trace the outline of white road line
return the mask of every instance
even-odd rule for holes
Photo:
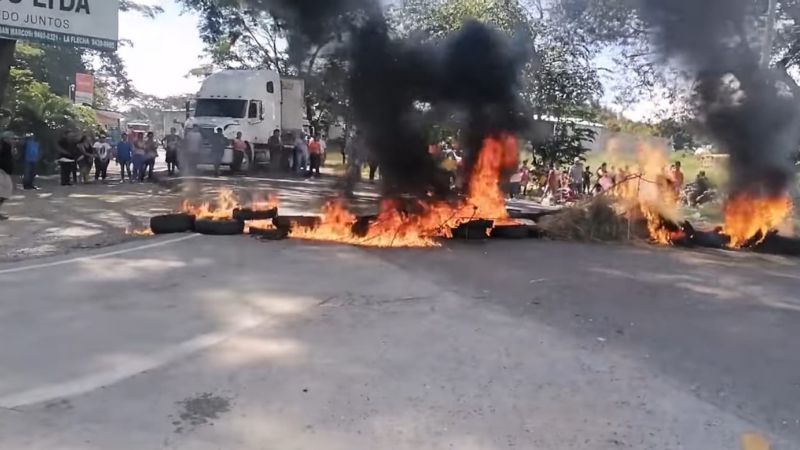
[[[56,266],[113,256],[135,252],[141,250],[167,245],[196,237],[198,234],[191,234],[181,237],[157,242],[119,250],[98,254],[79,257],[45,263],[29,265],[18,267],[0,270],[0,275],[5,274],[14,273]]]
[[[222,332],[207,333],[147,355],[131,356],[126,363],[110,369],[63,382],[45,385],[21,392],[10,394],[0,398],[0,407],[9,409],[56,400],[60,398],[76,396],[90,392],[101,387],[111,385],[146,371],[152,370],[172,362],[217,345],[234,336],[254,328],[264,323],[264,319],[257,319],[233,329]]]

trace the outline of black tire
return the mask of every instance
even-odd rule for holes
[[[215,220],[199,219],[195,221],[194,231],[198,233],[208,235],[236,235],[243,234],[244,228],[244,222],[236,220]]]
[[[488,238],[487,230],[493,226],[493,221],[480,219],[461,224],[457,228],[453,229],[453,238],[469,240],[480,240]]]
[[[252,227],[249,230],[249,234],[264,240],[282,240],[287,238],[289,234],[289,229],[283,228],[267,228],[269,229]]]
[[[238,208],[233,210],[233,219],[241,221],[256,220],[263,220],[272,219],[277,216],[278,212],[277,208],[273,208],[268,210],[253,210],[249,208]]]
[[[290,229],[295,226],[306,227],[314,227],[320,225],[321,219],[316,216],[277,216],[272,219],[274,225],[278,228]]]
[[[195,216],[182,213],[177,214],[172,214],[155,216],[150,219],[150,225],[151,231],[155,234],[160,234],[179,233],[191,231],[194,229],[195,221]]]
[[[491,238],[510,239],[525,239],[530,237],[529,232],[529,226],[525,225],[500,225],[494,227],[491,231]]]

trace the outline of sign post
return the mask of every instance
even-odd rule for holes
[[[116,50],[118,37],[118,20],[119,0],[0,0],[0,38],[31,41],[59,45],[86,47],[101,50]]]
[[[77,73],[75,76],[75,82],[74,103],[78,105],[92,105],[94,100],[93,96],[94,92],[94,78],[92,75],[81,73]]]
[[[117,49],[119,0],[0,0],[0,104],[2,103],[8,80],[8,75],[13,59],[16,40],[23,40],[55,45],[90,48],[98,50],[113,51]]]

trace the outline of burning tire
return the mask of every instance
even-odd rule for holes
[[[257,228],[251,227],[249,230],[249,234],[263,240],[282,240],[287,238],[289,234],[289,229],[285,228]]]
[[[290,229],[296,226],[305,227],[316,227],[321,223],[321,219],[316,216],[278,216],[273,218],[273,223],[277,228]]]
[[[276,217],[278,212],[277,208],[273,208],[268,210],[255,210],[248,208],[234,209],[232,215],[234,220],[244,221],[253,220],[263,220],[272,219]]]
[[[160,234],[179,233],[191,231],[194,229],[195,223],[195,216],[193,215],[182,213],[177,214],[172,214],[155,216],[150,219],[150,229],[155,234]]]
[[[195,221],[194,231],[198,233],[208,235],[236,235],[243,234],[244,228],[244,222],[236,220],[211,220],[201,219]]]
[[[493,221],[489,220],[475,220],[461,224],[453,230],[453,237],[458,239],[473,240],[480,240],[485,239],[490,235],[486,232],[493,227]]]
[[[529,230],[529,226],[520,224],[518,225],[503,225],[495,226],[491,231],[490,235],[492,238],[509,239],[525,239],[530,237]]]

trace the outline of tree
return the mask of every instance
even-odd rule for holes
[[[48,84],[38,81],[30,70],[19,68],[12,68],[10,72],[9,94],[7,100],[11,114],[5,127],[19,135],[34,134],[41,142],[43,151],[41,161],[42,169],[47,170],[56,158],[57,152],[56,144],[60,133],[66,129],[78,129],[92,132],[99,131],[99,127],[92,109],[81,106],[76,106],[67,98],[53,93]]]
[[[580,126],[581,121],[594,119],[594,109],[590,107],[599,98],[602,88],[592,60],[594,55],[585,37],[551,20],[544,7],[538,2],[526,5],[516,0],[501,1],[487,0],[407,0],[391,9],[389,14],[396,33],[409,39],[432,40],[440,39],[457,30],[468,20],[476,20],[490,25],[506,33],[519,45],[525,45],[528,57],[522,72],[520,97],[529,109],[532,118],[536,120],[544,119],[554,122],[554,133],[545,137],[534,135],[536,128],[527,136],[534,144],[534,151],[542,161],[556,162],[565,159],[571,159],[587,150],[582,144],[594,138],[594,131]]]
[[[205,53],[211,57],[212,65],[199,68],[192,72],[196,75],[206,75],[216,69],[272,69],[284,76],[298,76],[306,82],[306,117],[315,129],[325,129],[347,115],[349,105],[345,91],[347,56],[339,45],[347,28],[342,24],[348,22],[339,17],[329,18],[317,25],[318,34],[313,41],[299,34],[290,34],[286,19],[265,8],[250,7],[244,3],[225,0],[178,0],[185,8],[196,11],[203,17],[200,27],[200,35],[205,44]]]

